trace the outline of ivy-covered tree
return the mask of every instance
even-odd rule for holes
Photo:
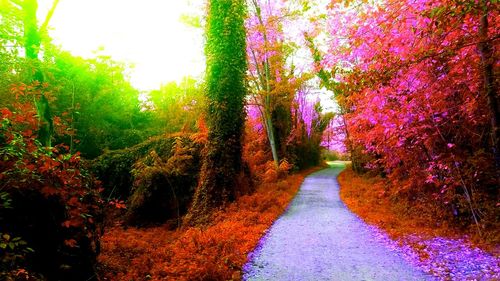
[[[29,78],[29,82],[39,85],[44,82],[44,78],[43,73],[40,68],[40,63],[39,55],[42,44],[42,40],[47,30],[48,24],[55,10],[59,1],[55,0],[44,21],[40,26],[38,23],[37,13],[38,9],[38,0],[25,0],[23,1],[12,1],[12,4],[19,9],[22,16],[24,37],[23,40],[23,45],[26,59],[33,69],[33,75]],[[35,101],[39,120],[38,138],[43,145],[48,147],[52,147],[52,138],[54,131],[54,125],[51,110],[48,99],[43,92],[39,99]]]
[[[245,80],[247,67],[246,54],[246,34],[244,24],[246,9],[244,0],[211,0],[209,4],[206,28],[206,37],[207,41],[205,49],[207,62],[206,71],[207,119],[209,127],[209,132],[205,158],[202,167],[199,184],[196,191],[190,211],[186,218],[186,223],[190,225],[201,224],[206,222],[211,210],[236,197],[237,178],[242,169],[241,152],[241,139],[244,121],[244,100],[246,93]]]

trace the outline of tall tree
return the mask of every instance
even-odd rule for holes
[[[40,68],[40,61],[39,56],[42,40],[46,34],[48,25],[58,4],[59,0],[55,0],[43,23],[39,26],[37,17],[38,5],[38,0],[26,0],[22,1],[18,0],[11,0],[9,4],[15,9],[17,9],[22,16],[24,36],[23,45],[26,59],[32,66],[33,70],[33,74],[30,78],[30,82],[40,86],[44,79],[43,74]],[[43,91],[42,87],[40,87],[40,98],[35,100],[39,121],[39,125],[38,138],[44,146],[50,147],[54,129],[51,111],[48,100]]]
[[[287,151],[287,141],[291,131],[292,123],[291,108],[295,95],[307,79],[307,75],[296,70],[292,60],[298,49],[300,39],[293,37],[290,26],[297,23],[297,17],[303,13],[289,1],[273,1],[251,0],[249,4],[249,16],[246,23],[248,33],[247,40],[247,52],[249,60],[249,89],[251,96],[251,103],[257,107],[265,130],[274,162],[278,167],[280,158],[289,157]]]
[[[206,93],[208,101],[207,116],[209,132],[205,158],[202,167],[199,184],[195,194],[191,208],[184,222],[189,225],[202,224],[206,222],[211,210],[236,197],[237,178],[240,173],[242,165],[241,154],[241,139],[244,121],[244,100],[246,93],[245,80],[247,67],[246,54],[246,34],[244,24],[246,9],[245,0],[209,0],[206,30],[206,37],[207,41],[205,49],[207,62],[206,69]]]
[[[489,24],[488,19],[488,15],[491,14],[490,9],[494,1],[483,0],[479,2],[481,11],[479,29],[479,42],[478,47],[481,60],[481,71],[483,76],[484,82],[483,82],[491,117],[491,129],[492,149],[497,169],[500,169],[500,104],[498,100],[497,82],[495,81],[494,66],[495,62],[493,49],[492,46],[492,39],[488,33],[488,28]]]
[[[492,1],[479,1],[385,0],[372,3],[354,2],[350,9],[345,9],[345,3],[334,3],[328,10],[328,19],[330,47],[328,56],[319,63],[331,68],[342,94],[336,96],[340,104],[346,103],[346,118],[353,147],[362,147],[361,158],[364,168],[378,171],[397,183],[393,188],[402,194],[419,191],[419,196],[442,203],[442,210],[451,216],[462,216],[477,226],[479,234],[482,222],[489,223],[496,220],[491,211],[498,198],[498,168],[494,159],[498,159],[498,91],[494,75],[498,69],[494,62],[498,43],[498,22],[487,20],[498,16],[498,10]]]

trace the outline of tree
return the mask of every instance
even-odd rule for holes
[[[43,23],[39,27],[37,15],[38,5],[38,0],[26,0],[22,1],[12,0],[7,3],[14,9],[17,10],[15,14],[18,18],[22,18],[23,25],[22,26],[24,34],[23,39],[23,46],[25,53],[25,57],[29,65],[33,68],[32,75],[29,79],[31,83],[40,86],[44,81],[43,73],[40,68],[39,54],[42,43],[42,39],[46,37],[47,28],[49,23],[58,4],[59,0],[54,0],[53,4],[46,17]],[[50,106],[46,96],[43,92],[39,99],[35,101],[37,109],[39,121],[38,138],[44,146],[50,147],[54,128]]]
[[[498,193],[498,167],[494,166],[498,144],[495,139],[498,133],[498,95],[493,75],[499,66],[493,63],[498,37],[495,32],[498,28],[498,22],[489,23],[487,19],[497,17],[499,12],[491,1],[452,1],[409,0],[403,1],[387,0],[370,3],[355,0],[347,10],[344,3],[331,3],[328,14],[329,48],[328,56],[319,62],[334,75],[342,94],[336,98],[346,108],[345,115],[353,147],[361,147],[364,160],[364,168],[371,169],[387,177],[395,183],[394,192],[425,200],[442,203],[441,207],[451,216],[462,214],[480,229],[479,224],[483,221],[487,223],[498,220],[493,211]]]
[[[109,56],[99,55],[91,59],[84,59],[80,57],[76,57],[65,51],[61,51],[56,48],[51,48],[44,53],[53,59],[43,63],[50,71],[46,79],[53,93],[55,100],[51,103],[54,114],[62,117],[70,124],[70,128],[74,130],[73,135],[57,137],[55,141],[67,143],[72,147],[71,151],[80,151],[85,158],[95,158],[106,150],[120,149],[137,144],[153,134],[149,129],[151,125],[148,119],[149,112],[141,111],[141,103],[139,99],[139,91],[132,86],[124,73],[126,68],[125,64],[112,60]]]
[[[354,171],[358,172],[362,171],[360,165],[357,155],[358,153],[354,147],[350,137],[349,128],[345,116],[348,112],[348,108],[344,101],[345,99],[345,91],[343,91],[342,83],[335,81],[335,74],[336,70],[331,71],[327,71],[322,63],[326,55],[322,53],[316,45],[312,36],[306,33],[304,35],[312,56],[316,75],[320,80],[320,85],[328,90],[333,92],[333,99],[336,100],[339,107],[340,122],[345,138],[345,146],[350,154],[350,158],[352,162],[352,167]]]
[[[243,131],[244,117],[244,101],[246,93],[245,79],[247,67],[245,42],[246,34],[244,24],[246,9],[245,0],[212,0],[209,2],[206,29],[207,42],[205,47],[206,59],[206,91],[208,106],[206,115],[209,128],[208,142],[200,176],[200,181],[196,191],[191,208],[185,220],[185,224],[192,225],[201,224],[206,222],[212,210],[235,198],[237,191],[237,178],[242,169],[241,150],[242,150],[241,139]]]
[[[489,27],[488,15],[494,13],[489,11],[492,7],[495,1],[481,0],[478,9],[480,11],[479,38],[478,48],[481,59],[481,70],[484,80],[483,85],[487,100],[488,106],[490,110],[491,127],[492,149],[497,169],[500,170],[500,103],[498,95],[498,81],[495,81],[494,67],[495,61],[492,46],[493,38],[490,36],[488,31]]]
[[[250,15],[246,22],[248,32],[247,39],[247,52],[249,60],[249,82],[251,98],[249,103],[258,109],[264,126],[275,166],[278,167],[280,158],[287,158],[286,144],[291,130],[292,122],[291,109],[294,97],[308,76],[297,72],[294,64],[289,61],[296,50],[297,38],[293,38],[285,32],[284,27],[296,24],[295,19],[301,12],[289,2],[281,1],[270,1],[250,0]]]
[[[153,125],[159,133],[171,133],[183,131],[196,131],[196,121],[203,115],[203,111],[205,104],[203,96],[202,85],[197,80],[192,77],[184,77],[181,83],[172,82],[162,85],[160,89],[151,91],[150,94],[151,107],[150,112],[154,115],[155,121]]]

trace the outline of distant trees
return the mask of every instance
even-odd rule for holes
[[[46,52],[52,59],[44,63],[47,74],[46,80],[55,99],[51,103],[54,114],[61,117],[69,126],[73,132],[70,136],[56,135],[56,142],[63,142],[69,144],[73,152],[80,151],[85,158],[94,158],[108,150],[119,149],[139,143],[156,132],[148,130],[153,118],[149,112],[142,110],[139,98],[140,92],[132,86],[124,74],[126,67],[123,63],[114,61],[108,56],[98,54],[96,58],[86,59],[74,56],[67,52],[52,47]]]
[[[185,131],[191,132],[196,131],[196,123],[204,115],[204,111],[206,104],[203,90],[203,86],[201,82],[192,77],[185,77],[179,82],[172,82],[162,85],[160,89],[151,91],[149,97],[150,104],[146,104],[149,112],[153,114],[151,127],[155,132],[170,133]]]
[[[218,207],[227,201],[235,198],[237,186],[237,178],[242,169],[241,151],[242,147],[241,142],[244,120],[244,100],[246,93],[245,79],[247,67],[245,43],[246,37],[244,22],[246,8],[244,0],[211,0],[209,3],[206,27],[206,35],[207,41],[205,49],[207,61],[206,71],[207,119],[209,131],[206,153],[201,172],[199,185],[196,191],[191,208],[186,218],[186,224],[194,224],[205,223],[212,209]]]
[[[52,146],[62,143],[69,144],[71,152],[80,151],[84,157],[92,158],[98,156],[108,149],[118,149],[139,143],[154,132],[143,130],[151,119],[149,112],[141,111],[138,90],[133,88],[124,73],[126,66],[113,60],[108,56],[98,55],[92,59],[85,59],[74,56],[53,46],[47,33],[48,25],[58,3],[56,0],[42,22],[37,19],[38,2],[34,0],[14,1],[1,1],[0,46],[0,107],[12,108],[15,99],[10,90],[12,86],[22,83],[28,86],[39,87],[38,95],[32,101],[36,103],[38,122],[37,138],[44,146]],[[69,125],[66,132],[57,131],[55,122],[61,122]]]

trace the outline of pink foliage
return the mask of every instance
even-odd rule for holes
[[[483,91],[482,63],[478,50],[480,17],[482,10],[481,3],[459,4],[454,1],[410,0],[384,0],[346,7],[344,3],[331,3],[328,10],[329,53],[324,56],[321,66],[337,71],[342,96],[339,101],[346,111],[345,117],[355,146],[363,148],[364,153],[374,156],[369,167],[377,167],[400,179],[411,179],[403,187],[432,185],[444,194],[455,187],[471,188],[480,181],[480,176],[472,174],[471,170],[488,167],[493,163],[488,145],[489,115],[486,98]],[[490,24],[489,33],[491,38],[498,38],[499,30],[498,11],[490,2],[489,13]],[[498,58],[498,40],[493,40],[494,56]],[[489,181],[485,175],[481,180]]]
[[[336,115],[330,122],[327,128],[323,134],[323,138],[321,144],[321,146],[325,148],[330,151],[335,151],[343,154],[347,152],[347,149],[345,145],[345,141],[346,135],[345,137],[344,117],[341,115]]]

